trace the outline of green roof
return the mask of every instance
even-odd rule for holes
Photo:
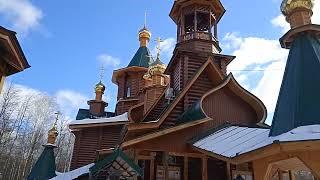
[[[150,52],[148,48],[146,47],[140,47],[130,62],[128,66],[129,67],[136,66],[140,67],[144,67],[148,68],[150,63],[152,62],[152,57]]]
[[[54,150],[55,146],[47,145],[46,144],[45,148],[42,153],[38,159],[36,163],[33,167],[30,173],[27,178],[27,180],[43,180],[50,179],[56,176],[56,172],[55,174],[56,168],[55,161]]]
[[[120,176],[124,178],[132,177],[137,175],[139,176],[143,176],[143,170],[120,149],[116,149],[115,151],[104,159],[96,163],[95,164],[94,166],[90,168],[90,174],[93,176],[97,176],[101,172],[106,172],[110,174],[111,174],[115,173],[113,171],[121,172]]]
[[[300,34],[294,41],[290,50],[284,75],[272,124],[270,134],[270,136],[276,136],[287,132],[300,126],[305,126],[309,125],[320,124],[320,57],[320,39],[319,39],[307,34]]]
[[[181,115],[178,118],[177,123],[180,124],[187,123],[193,121],[199,120],[204,118],[206,117],[203,111],[202,112],[200,101],[197,101],[190,107]]]

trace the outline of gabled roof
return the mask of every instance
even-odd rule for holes
[[[152,63],[152,57],[150,52],[148,48],[143,46],[141,47],[140,47],[130,62],[128,66],[129,67],[137,66],[138,67],[143,67],[148,68],[150,63]]]
[[[55,161],[54,150],[55,146],[50,144],[46,145],[45,144],[45,148],[35,164],[32,169],[29,175],[28,174],[27,180],[35,180],[46,179],[50,179],[56,176],[56,172],[55,174],[56,168]]]
[[[287,62],[282,84],[279,95],[270,133],[270,136],[276,136],[289,131],[300,126],[320,124],[320,82],[320,39],[308,34],[299,34],[292,44]]]
[[[124,178],[128,178],[136,176],[143,176],[143,170],[120,149],[116,149],[115,151],[104,159],[96,163],[95,164],[94,166],[90,167],[90,174],[95,177],[99,175],[99,173],[104,172],[105,172],[110,175],[114,173],[116,173],[121,172],[120,177]]]
[[[159,115],[159,119],[155,121],[138,123],[139,124],[129,124],[128,128],[129,130],[136,129],[141,129],[150,128],[150,129],[159,127],[170,113],[179,102],[184,96],[202,73],[203,73],[206,68],[210,69],[212,73],[210,75],[214,76],[212,77],[218,79],[222,81],[224,77],[223,75],[213,62],[212,58],[210,56],[207,61],[203,65],[195,74],[193,78],[187,83],[187,85],[178,95],[168,107]],[[158,103],[160,99],[157,99],[159,100],[155,103]],[[148,114],[147,112],[146,117]]]

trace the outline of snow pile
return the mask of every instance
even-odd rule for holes
[[[89,164],[85,166],[79,168],[65,173],[62,173],[56,172],[57,176],[49,180],[70,180],[75,179],[82,175],[89,173],[89,167],[90,169],[93,165],[94,167],[94,163],[90,163],[92,164]]]

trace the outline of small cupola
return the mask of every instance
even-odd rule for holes
[[[165,64],[161,62],[160,55],[160,43],[162,42],[160,38],[157,38],[158,45],[157,46],[157,55],[156,60],[152,63],[150,65],[147,72],[143,77],[145,81],[145,86],[143,90],[145,95],[144,100],[145,104],[144,108],[144,112],[145,114],[160,96],[166,88],[169,83],[170,79],[169,76],[164,74],[165,70],[166,70],[166,66]]]
[[[281,10],[287,21],[290,25],[292,29],[298,27],[309,24],[311,24],[311,18],[313,14],[313,11],[312,11],[314,4],[313,0],[285,0],[282,2],[281,9]]]

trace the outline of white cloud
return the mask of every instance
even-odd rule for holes
[[[13,27],[17,30],[23,32],[21,33],[26,33],[30,30],[39,26],[40,22],[41,18],[42,20],[43,15],[42,11],[37,7],[32,4],[29,0],[0,0],[0,13],[4,15],[8,20],[13,22]]]
[[[78,109],[81,108],[87,108],[87,103],[86,103],[89,98],[77,92],[70,90],[59,90],[55,95],[56,100],[59,107],[63,113],[67,116],[75,117],[76,114]]]
[[[271,22],[275,27],[279,27],[280,28],[282,33],[283,33],[287,32],[290,28],[290,27],[289,23],[285,20],[285,17],[281,14],[271,20]],[[320,24],[320,0],[315,0],[314,3],[315,3],[314,6],[313,11],[312,22],[315,24]]]
[[[98,61],[106,67],[109,66],[115,67],[114,68],[120,65],[120,59],[114,57],[107,54],[100,54],[97,58]]]
[[[240,83],[246,87],[254,87],[248,90],[252,92],[264,102],[267,108],[269,113],[273,113],[282,80],[283,72],[285,65],[288,52],[287,50],[281,48],[278,40],[273,40],[256,37],[240,37],[233,33],[228,33],[223,42],[225,44],[233,49],[233,53],[232,54],[236,56],[236,59],[229,65],[228,70],[230,71],[235,70],[234,72],[236,76]],[[257,80],[256,73],[262,73],[262,78]],[[250,72],[251,69],[254,72]],[[256,80],[259,83],[255,83]]]
[[[282,33],[283,33],[287,32],[290,28],[290,27],[289,23],[285,20],[285,16],[284,16],[281,14],[279,15],[273,19],[272,18],[271,22],[275,27],[279,27],[280,28]]]
[[[244,70],[250,66],[255,66],[253,67],[258,68],[261,66],[269,63],[273,61],[280,61],[284,59],[287,55],[287,51],[281,48],[278,40],[272,40],[256,37],[249,37],[243,38],[241,37],[235,36],[232,38],[228,38],[228,41],[223,42],[229,45],[235,47],[232,54],[238,58],[229,65],[229,70]]]

